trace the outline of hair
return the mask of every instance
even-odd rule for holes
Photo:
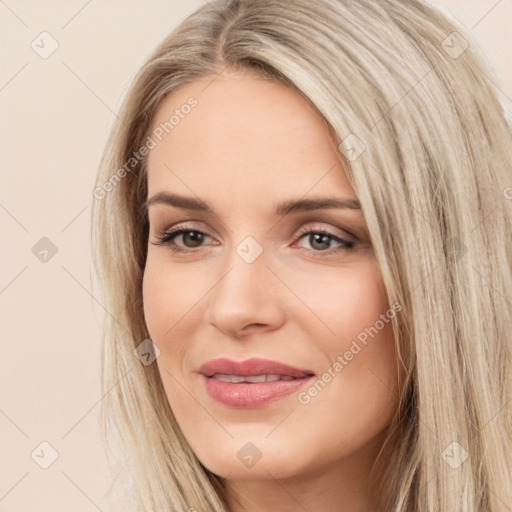
[[[398,301],[403,309],[391,320],[402,377],[399,381],[399,406],[371,474],[378,511],[403,512],[448,511],[502,511],[512,504],[512,244],[512,129],[494,84],[501,81],[468,30],[435,6],[419,0],[212,0],[187,17],[153,52],[136,75],[120,109],[104,151],[97,176],[92,215],[93,260],[106,311],[102,337],[102,431],[110,451],[108,455],[137,511],[219,512],[228,510],[223,480],[203,466],[186,441],[174,417],[155,364],[144,366],[134,355],[135,348],[149,336],[143,313],[142,286],[148,236],[146,159],[139,156],[157,107],[166,95],[201,78],[217,75],[226,69],[247,72],[292,87],[320,113],[329,128],[362,209],[390,304]],[[468,457],[461,465],[448,463],[453,450]]]

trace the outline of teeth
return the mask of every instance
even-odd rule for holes
[[[287,376],[283,376],[274,374],[254,376],[242,376],[222,374],[215,374],[211,377],[225,382],[233,383],[250,382],[248,383],[271,382],[282,380],[293,380],[295,377]]]
[[[232,383],[239,383],[244,381],[244,377],[230,375],[222,374],[216,374],[212,377],[222,381]]]
[[[266,382],[266,375],[261,375],[257,376],[248,376],[242,379],[246,382],[255,383],[262,382]]]

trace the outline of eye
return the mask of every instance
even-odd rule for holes
[[[154,245],[166,245],[170,247],[171,251],[176,252],[188,252],[189,249],[200,247],[205,238],[210,238],[207,234],[192,227],[182,226],[175,229],[172,229],[159,236],[156,236],[159,242],[153,242]],[[183,248],[174,241],[174,240],[180,236],[181,236],[186,248]]]
[[[179,252],[183,253],[196,252],[194,250],[202,247],[203,242],[211,237],[205,233],[190,226],[185,226],[181,225],[167,231],[156,237],[159,242],[153,242],[154,245],[164,245],[169,247],[172,252]],[[309,242],[311,248],[300,247],[320,255],[328,255],[335,253],[352,249],[356,246],[356,242],[346,240],[325,230],[319,229],[304,229],[296,235],[296,242],[305,239]],[[332,248],[329,246],[335,241],[339,246]],[[181,244],[177,244],[175,240],[181,237]]]
[[[344,239],[325,230],[321,230],[308,229],[310,230],[305,230],[299,233],[299,240],[306,239],[314,252],[317,252],[329,254],[345,250],[350,250],[355,246],[355,242]],[[329,248],[333,241],[339,244],[339,247],[335,248]]]

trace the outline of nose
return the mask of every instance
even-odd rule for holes
[[[285,315],[279,293],[279,281],[267,267],[267,260],[264,252],[254,261],[245,260],[234,250],[219,276],[219,280],[209,295],[210,299],[206,315],[206,321],[228,336],[237,339],[256,333],[262,333],[277,329],[283,324]]]

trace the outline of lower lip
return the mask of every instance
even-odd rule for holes
[[[240,408],[257,408],[274,402],[298,390],[307,383],[311,381],[312,377],[305,377],[292,380],[255,383],[230,383],[210,377],[203,376],[205,383],[207,392],[212,398],[221,403],[228,406]]]

